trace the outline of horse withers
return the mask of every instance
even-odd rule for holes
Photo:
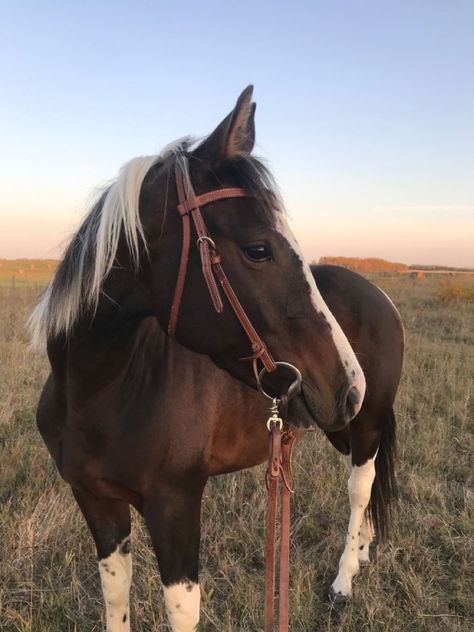
[[[256,391],[253,367],[263,351],[252,348],[241,318],[221,299],[217,283],[212,280],[218,265],[223,268],[245,314],[270,357],[296,366],[302,374],[302,391],[289,404],[288,423],[300,427],[319,425],[342,453],[352,454],[351,488],[368,500],[351,515],[350,530],[361,521],[368,501],[369,483],[379,461],[381,475],[390,473],[391,417],[358,423],[374,393],[365,398],[366,376],[340,324],[346,330],[357,353],[357,339],[364,343],[364,322],[350,318],[358,297],[352,294],[352,304],[334,300],[334,288],[327,292],[334,304],[329,307],[302,257],[285,219],[274,184],[265,166],[251,155],[255,134],[252,88],[245,89],[233,110],[202,144],[177,143],[160,156],[138,158],[125,165],[115,183],[103,193],[73,238],[53,280],[31,318],[35,341],[46,340],[51,372],[38,403],[38,426],[62,476],[69,484],[97,545],[108,632],[130,630],[129,594],[131,575],[130,504],[143,515],[158,559],[170,627],[176,632],[193,631],[199,620],[198,555],[200,538],[200,504],[206,481],[211,476],[263,463],[267,450],[266,403]],[[211,200],[201,207],[206,239],[192,243],[183,267],[184,215],[196,213],[196,200]],[[377,525],[391,488],[383,480],[375,493],[372,514]],[[351,556],[341,565],[345,580],[337,580],[333,590],[342,596],[350,594],[350,577],[354,564]],[[269,373],[269,387],[284,390],[287,377],[277,372]],[[384,411],[391,410],[396,384],[387,392]],[[386,298],[377,290],[377,299],[398,323]],[[367,450],[360,449],[366,424],[370,435]],[[206,195],[221,191],[240,190],[239,196]],[[181,279],[179,310],[174,309],[177,283]],[[182,186],[191,208],[184,208],[178,188]],[[174,339],[168,335],[172,311],[177,312],[173,328]],[[399,349],[386,359],[395,363]],[[368,541],[369,522],[361,534]],[[375,405],[373,415],[382,415]]]

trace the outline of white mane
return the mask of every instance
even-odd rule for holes
[[[43,347],[47,339],[62,334],[68,334],[84,308],[95,310],[99,300],[102,283],[112,268],[122,230],[128,245],[133,265],[138,268],[140,247],[147,248],[139,213],[139,199],[142,183],[149,169],[173,150],[168,147],[161,156],[147,156],[135,158],[123,166],[116,181],[101,195],[72,240],[55,277],[48,287],[29,319],[33,347]]]

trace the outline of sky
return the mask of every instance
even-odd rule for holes
[[[233,106],[241,90],[250,83],[255,85],[257,143],[255,152],[267,160],[281,188],[293,229],[309,261],[327,255],[382,257],[394,261],[474,267],[474,2],[470,0],[414,0],[212,1],[56,1],[0,0],[0,257],[58,257],[90,206],[97,188],[115,177],[121,165],[134,156],[159,152],[169,142],[187,134],[208,135]]]

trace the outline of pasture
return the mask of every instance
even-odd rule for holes
[[[0,286],[7,286],[12,288],[21,287],[25,287],[29,288],[36,287],[40,288],[47,284],[58,264],[58,261],[53,259],[20,259],[12,260],[0,259]]]
[[[474,627],[473,508],[469,479],[472,474],[474,340],[473,277],[461,279],[472,291],[446,298],[438,289],[441,280],[433,277],[420,281],[405,277],[379,277],[372,275],[399,307],[406,328],[406,361],[396,407],[398,422],[398,463],[399,503],[390,540],[379,547],[376,561],[355,579],[353,600],[342,609],[330,608],[324,597],[334,577],[349,517],[345,469],[337,454],[320,431],[308,435],[295,451],[296,494],[293,499],[291,565],[290,628],[293,632],[354,631],[468,631]],[[103,607],[93,541],[66,485],[61,481],[35,427],[35,406],[48,370],[45,357],[30,350],[24,323],[39,290],[30,283],[0,286],[0,629],[5,632],[98,632],[103,629]],[[213,479],[206,489],[203,507],[201,558],[202,609],[200,631],[261,631],[263,614],[264,468]],[[131,595],[132,630],[144,632],[168,629],[156,565],[141,519],[135,513],[133,535],[134,578]]]

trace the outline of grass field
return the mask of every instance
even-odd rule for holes
[[[19,287],[36,288],[38,289],[48,283],[52,275],[58,264],[58,261],[53,259],[18,259],[14,260],[0,259],[0,287],[5,287],[14,288]]]
[[[418,281],[405,277],[386,277],[378,281],[400,308],[407,332],[406,364],[396,407],[399,426],[398,477],[401,498],[390,542],[379,547],[377,562],[363,570],[354,583],[354,599],[342,610],[332,610],[323,598],[335,574],[349,515],[344,469],[339,457],[320,432],[312,433],[300,446],[295,457],[296,491],[293,504],[291,600],[291,632],[356,631],[466,631],[474,629],[473,506],[469,485],[472,468],[474,340],[474,310],[472,302],[446,300],[435,293],[440,281],[433,277]],[[6,285],[0,289],[0,629],[4,632],[97,632],[103,629],[103,612],[99,578],[92,541],[66,485],[60,479],[35,428],[35,407],[47,370],[46,359],[30,351],[23,322],[35,302],[36,288]],[[205,494],[201,563],[202,610],[200,631],[261,631],[263,603],[263,537],[264,515],[263,468],[211,480]],[[134,582],[132,590],[132,630],[148,632],[167,629],[156,564],[140,519],[134,515]]]

